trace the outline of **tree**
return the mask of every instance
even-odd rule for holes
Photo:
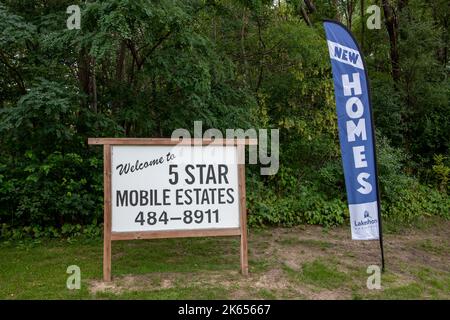
[[[398,44],[399,40],[399,22],[401,11],[408,5],[408,0],[382,0],[382,5],[385,19],[385,23],[388,33],[389,37],[390,49],[390,55],[392,75],[395,83],[398,83],[400,76],[400,61]]]

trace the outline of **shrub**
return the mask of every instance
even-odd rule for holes
[[[427,216],[434,215],[449,218],[450,210],[450,199],[447,195],[427,186],[421,184],[418,179],[405,173],[405,164],[408,160],[408,156],[401,150],[390,146],[386,138],[381,137],[378,141],[378,151],[379,177],[381,197],[381,206],[383,216],[399,223],[409,223],[423,215]]]
[[[275,225],[291,226],[303,223],[330,226],[342,224],[348,219],[349,215],[345,191],[341,160],[337,157],[325,163],[317,169],[312,167],[303,169],[302,179],[299,178],[298,170],[281,166],[278,174],[269,178],[263,183],[258,176],[252,175],[247,179],[249,185],[247,193],[249,217],[248,221],[252,225],[262,225],[266,224]],[[391,146],[388,139],[379,134],[377,143],[379,176],[382,217],[399,224],[409,223],[422,216],[439,216],[450,219],[450,197],[445,193],[421,184],[417,178],[406,173],[406,165],[409,160],[407,154],[400,149]],[[437,167],[440,173],[443,168]]]

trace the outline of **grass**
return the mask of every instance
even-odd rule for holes
[[[96,295],[96,298],[101,299],[141,299],[164,300],[189,299],[200,300],[228,299],[227,298],[226,290],[219,287],[201,288],[203,287],[191,287],[189,288],[176,288],[156,290],[139,290],[127,291],[120,295],[112,293],[100,293]]]
[[[313,247],[318,248],[324,250],[333,246],[333,244],[325,241],[320,240],[308,239],[301,239],[297,236],[298,237],[289,237],[283,238],[277,241],[281,244],[286,246],[293,245],[298,245],[300,244],[309,247]]]
[[[447,232],[437,232],[432,228],[425,229],[413,237],[389,234],[386,240],[387,247],[388,269],[382,276],[382,290],[370,290],[366,288],[367,251],[370,245],[350,241],[347,228],[330,229],[326,234],[319,232],[312,238],[301,237],[305,228],[280,231],[276,228],[249,234],[249,278],[239,274],[239,240],[232,237],[146,240],[113,242],[112,265],[113,283],[102,284],[102,239],[85,239],[8,242],[0,243],[0,299],[450,299],[449,242]],[[81,270],[81,290],[68,290],[65,285],[69,275],[66,271],[69,265],[78,265]],[[403,250],[394,249],[397,242],[403,246]],[[439,227],[448,231],[448,223]],[[432,234],[435,238],[427,238],[426,234]]]
[[[337,270],[336,266],[325,260],[315,260],[314,262],[303,263],[301,272],[296,271],[291,268],[284,266],[285,270],[290,277],[294,280],[303,283],[310,284],[318,288],[332,289],[342,287],[347,281],[351,281],[351,276],[345,273],[341,272]]]
[[[22,243],[4,244],[0,246],[0,298],[5,299],[88,299],[93,297],[88,288],[89,280],[102,278],[102,240],[72,242],[52,240],[44,244]],[[211,270],[232,270],[239,266],[238,242],[234,239],[174,239],[149,241],[145,240],[113,243],[113,258],[112,271],[115,276],[131,274],[141,275],[151,273],[201,273]],[[136,292],[126,292],[120,295],[108,294],[99,294],[97,298],[125,298],[175,299],[183,297],[191,299],[224,297],[224,289],[219,287],[203,288],[188,287],[182,288]],[[82,284],[80,290],[68,290],[65,285],[68,275],[66,271],[69,265],[78,265],[81,270]]]
[[[440,255],[444,254],[446,252],[450,252],[450,248],[448,244],[447,245],[440,243],[433,243],[430,239],[426,239],[418,242],[418,248],[435,254]]]

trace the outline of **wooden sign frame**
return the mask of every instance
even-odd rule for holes
[[[198,138],[188,139],[154,138],[88,138],[88,145],[103,145],[104,169],[104,234],[103,257],[103,280],[107,282],[111,281],[111,259],[112,241],[121,240],[150,239],[192,237],[231,236],[240,236],[240,255],[241,273],[248,276],[248,256],[247,233],[247,222],[245,178],[245,145],[257,145],[257,139],[202,139]],[[187,230],[145,231],[133,232],[112,232],[112,210],[111,195],[112,191],[111,178],[111,164],[112,160],[111,151],[114,145],[155,146],[196,145],[232,145],[237,146],[238,168],[239,211],[240,223],[239,228],[234,228]]]

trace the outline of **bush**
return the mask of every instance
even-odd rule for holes
[[[63,154],[55,151],[41,160],[32,152],[28,151],[23,160],[15,163],[7,162],[2,164],[1,174],[0,203],[4,209],[0,212],[0,219],[12,226],[39,226],[43,227],[56,226],[61,226],[67,223],[80,223],[85,224],[96,223],[102,211],[102,162],[95,157],[84,159],[78,154],[73,153]]]
[[[434,174],[435,178],[436,184],[439,190],[446,193],[449,188],[450,184],[449,185],[450,177],[450,161],[445,162],[449,159],[440,154],[439,155],[435,155],[434,158],[435,163],[432,167],[432,170]]]
[[[418,179],[405,173],[405,164],[408,160],[408,156],[401,150],[390,146],[386,138],[382,137],[378,139],[378,157],[382,215],[386,218],[399,223],[409,223],[421,216],[428,216],[432,215],[450,218],[450,198],[447,194],[442,193],[431,187],[427,186],[421,184]]]
[[[40,79],[28,93],[21,97],[15,106],[2,109],[0,115],[0,195],[0,224],[7,224],[9,228],[30,228],[22,232],[36,236],[43,234],[43,230],[49,230],[47,234],[53,234],[51,227],[60,229],[64,224],[96,225],[102,211],[103,195],[101,150],[89,149],[86,138],[100,133],[113,136],[121,131],[112,121],[85,108],[81,108],[77,102],[80,97],[69,88],[65,88],[60,84]]]
[[[346,203],[339,198],[330,198],[324,193],[319,190],[313,185],[301,185],[297,182],[294,188],[291,184],[291,192],[279,194],[274,191],[273,186],[265,185],[254,177],[248,180],[250,185],[247,192],[248,212],[248,220],[250,225],[259,226],[267,224],[272,225],[292,226],[304,223],[330,226],[342,224],[348,216],[348,211]]]
[[[73,237],[84,236],[88,238],[94,238],[99,237],[102,233],[102,226],[95,224],[82,225],[78,224],[64,224],[60,229],[53,226],[47,227],[42,227],[37,225],[33,226],[17,227],[12,227],[6,223],[0,224],[0,239],[11,240],[15,241],[18,240],[23,240],[45,238],[64,238],[69,239]]]
[[[344,185],[344,178],[340,158],[336,158],[324,163],[320,168],[303,168],[302,180],[297,171],[288,167],[281,166],[277,175],[270,177],[264,184],[256,175],[251,175],[247,180],[249,185],[247,195],[249,216],[248,220],[251,225],[276,225],[291,226],[304,223],[331,226],[342,224],[349,219],[349,214]],[[395,223],[400,224],[410,223],[422,216],[439,216],[450,220],[450,197],[445,193],[428,186],[422,185],[417,178],[406,173],[406,165],[409,160],[407,154],[400,149],[391,146],[388,139],[378,134],[377,145],[380,191],[382,216]],[[439,172],[443,171],[440,165]]]

